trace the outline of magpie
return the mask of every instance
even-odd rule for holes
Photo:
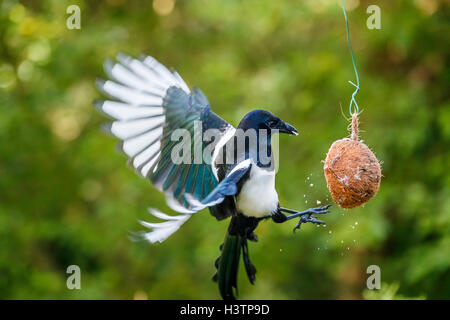
[[[141,176],[150,180],[153,185],[165,194],[168,206],[180,214],[175,217],[154,209],[148,209],[152,215],[166,221],[157,223],[139,222],[150,231],[138,235],[152,243],[164,241],[175,232],[195,213],[205,208],[218,220],[231,219],[224,241],[220,247],[221,253],[215,264],[217,271],[212,279],[217,282],[222,299],[235,299],[237,292],[237,276],[241,253],[249,281],[254,285],[256,269],[250,260],[247,241],[258,241],[254,230],[262,220],[269,219],[278,224],[295,218],[299,219],[294,231],[304,223],[323,224],[314,214],[327,214],[330,205],[298,211],[281,207],[275,187],[275,169],[271,143],[273,134],[278,133],[298,135],[298,130],[266,110],[256,110],[245,115],[236,129],[212,111],[208,100],[201,90],[195,87],[191,90],[177,72],[170,70],[149,55],[136,59],[119,52],[116,63],[107,59],[103,65],[109,80],[97,79],[97,88],[112,100],[93,102],[98,110],[116,120],[104,126],[107,131],[121,140],[118,147],[129,158],[128,163]],[[174,160],[174,155],[180,157]]]

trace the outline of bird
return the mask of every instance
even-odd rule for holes
[[[164,222],[154,223],[139,221],[148,231],[136,232],[135,236],[153,243],[164,241],[181,227],[193,214],[208,208],[212,216],[219,221],[231,219],[224,240],[220,248],[220,255],[215,262],[216,272],[212,279],[217,283],[221,297],[226,300],[237,299],[237,277],[241,255],[249,281],[254,285],[256,277],[256,269],[249,257],[248,241],[259,241],[254,231],[261,221],[269,219],[276,223],[282,223],[295,218],[299,219],[294,231],[304,223],[323,224],[315,215],[328,213],[330,205],[322,206],[301,211],[281,207],[275,187],[275,164],[271,142],[273,134],[299,135],[294,127],[268,111],[260,109],[254,110],[245,115],[236,128],[214,113],[206,96],[196,87],[190,88],[177,72],[169,69],[151,56],[131,57],[123,53],[118,53],[115,61],[108,59],[103,63],[107,79],[96,79],[97,88],[110,100],[95,100],[94,105],[102,113],[114,119],[103,126],[106,131],[121,140],[117,146],[128,158],[128,164],[142,177],[149,180],[156,188],[164,193],[168,206],[179,215],[169,215],[151,207],[148,212]]]

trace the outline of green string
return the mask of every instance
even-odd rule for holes
[[[346,12],[344,4],[344,0],[340,0],[342,1],[342,7],[345,19],[346,25],[346,29],[348,44],[350,49],[351,55],[354,71],[356,76],[357,84],[355,84],[351,81],[348,82],[353,85],[356,88],[352,95],[352,97],[349,106],[349,111],[351,117],[353,113],[352,110],[352,105],[356,106],[355,107],[355,112],[359,114],[359,108],[357,103],[355,99],[356,95],[359,91],[360,87],[359,86],[359,78],[357,70],[352,47],[349,34],[349,26]]]

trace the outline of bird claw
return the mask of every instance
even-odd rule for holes
[[[329,211],[328,209],[332,206],[330,203],[329,205],[317,207],[315,208],[311,208],[311,214],[324,214],[329,213]]]
[[[300,228],[303,223],[307,223],[308,222],[319,225],[324,224],[325,222],[321,220],[315,218],[310,215],[306,216],[301,216],[298,223],[297,224],[294,228],[293,230],[294,234],[296,230]]]
[[[321,220],[315,218],[312,214],[324,214],[329,213],[329,210],[327,210],[331,207],[331,203],[330,205],[323,206],[309,209],[308,211],[309,211],[307,215],[301,216],[300,215],[299,221],[293,230],[294,234],[297,229],[300,229],[301,225],[308,222],[319,225],[324,224],[325,224],[325,222]]]

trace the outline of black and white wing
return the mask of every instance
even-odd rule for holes
[[[151,242],[162,241],[179,228],[192,214],[205,206],[199,204],[219,185],[210,160],[218,155],[217,149],[224,145],[234,134],[235,128],[211,111],[208,100],[199,89],[194,88],[192,92],[180,76],[175,72],[169,70],[152,57],[132,58],[123,54],[118,54],[116,63],[106,60],[104,67],[110,80],[97,80],[97,86],[102,92],[113,99],[95,103],[98,109],[116,120],[107,126],[107,130],[122,141],[118,146],[129,158],[128,163],[133,166],[138,174],[150,180],[157,188],[165,193],[168,205],[182,216],[172,217],[153,211],[153,215],[168,221],[158,224],[143,224],[155,231],[146,233],[146,238]],[[173,149],[181,150],[186,144],[190,144],[191,153],[184,158],[182,163],[175,163],[171,158]],[[185,129],[192,138],[188,141],[172,140],[172,134],[178,129]],[[217,134],[212,141],[203,141],[203,134],[210,129],[216,129]],[[201,150],[202,156],[206,148],[206,159],[202,158],[202,162],[194,161],[194,150]],[[214,208],[210,208],[212,214],[214,215]],[[198,123],[202,124],[198,131]]]

